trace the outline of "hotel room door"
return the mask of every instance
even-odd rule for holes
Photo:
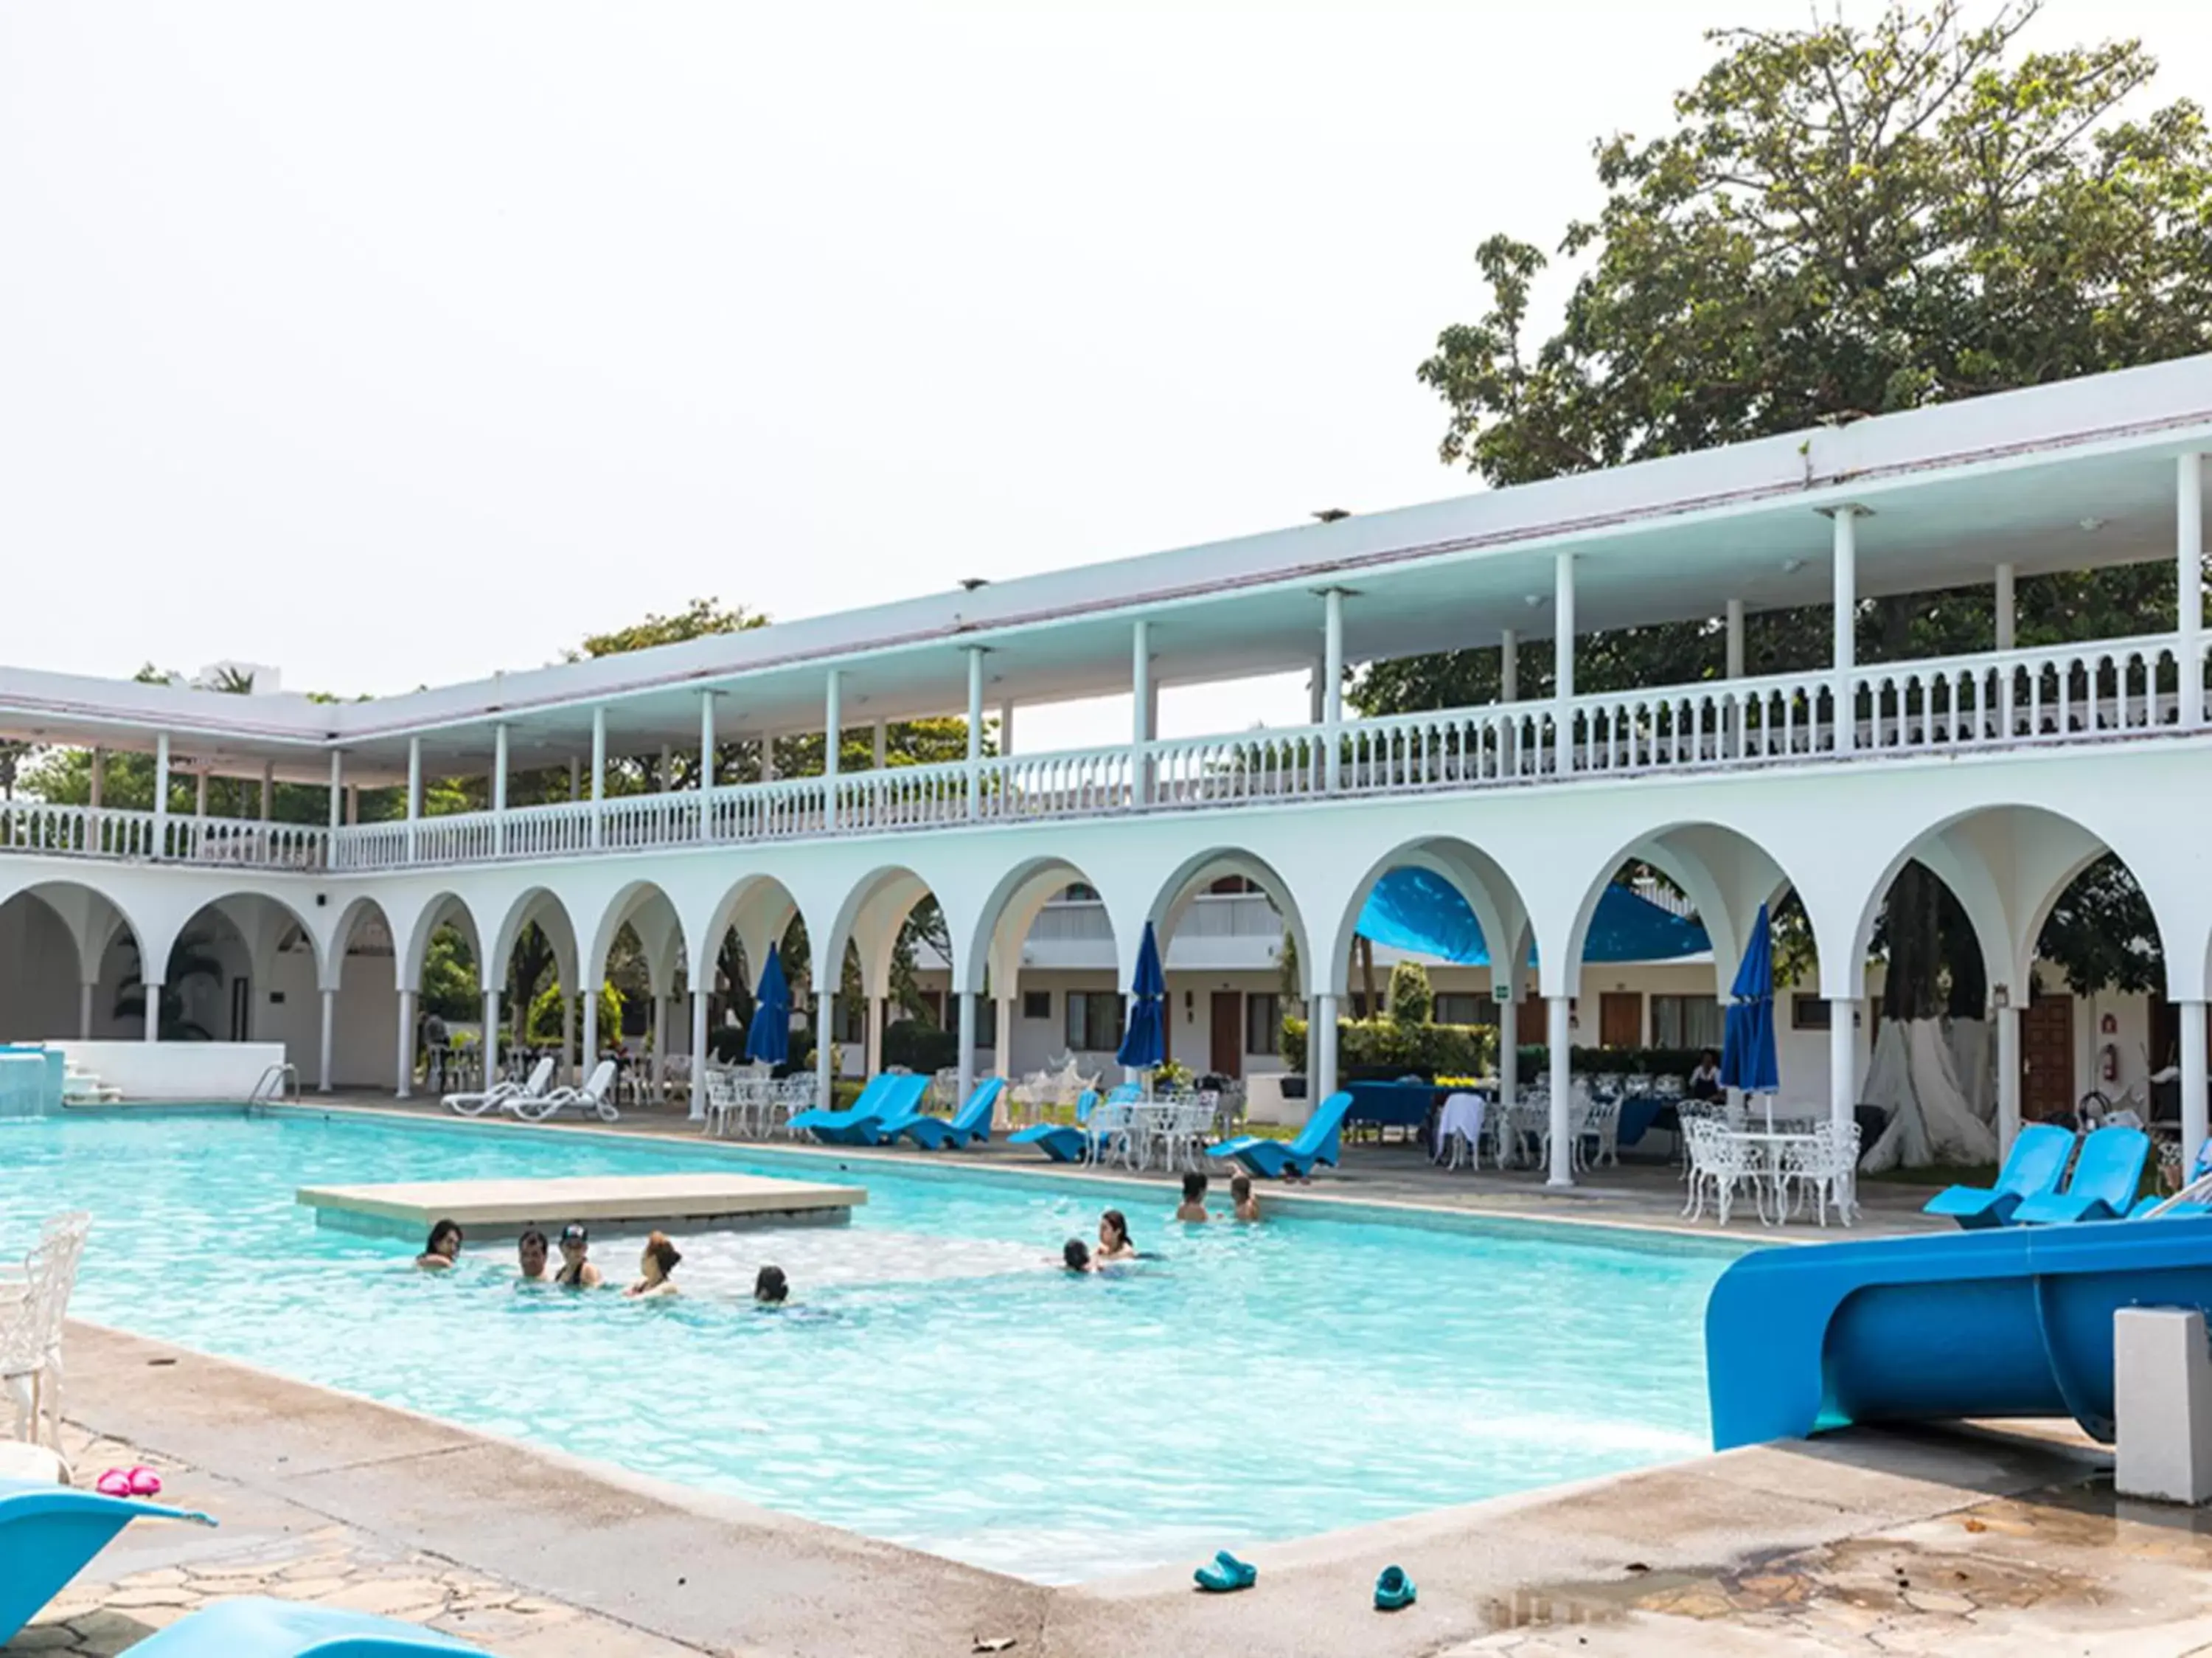
[[[1217,991],[1212,993],[1210,1067],[1213,1072],[1232,1080],[1241,1077],[1243,1035],[1243,993],[1236,991]]]

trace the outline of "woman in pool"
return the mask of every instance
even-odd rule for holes
[[[1131,1240],[1126,1218],[1119,1210],[1109,1210],[1102,1215],[1098,1232],[1098,1244],[1092,1254],[1093,1264],[1103,1264],[1136,1259],[1137,1253]]]
[[[559,1241],[562,1265],[553,1277],[553,1283],[563,1287],[586,1289],[599,1287],[603,1281],[599,1269],[587,1259],[588,1234],[586,1228],[579,1223],[571,1223],[563,1228]]]
[[[418,1269],[428,1271],[447,1271],[455,1265],[464,1240],[463,1228],[451,1218],[441,1218],[431,1228],[423,1253],[416,1259],[415,1264]]]
[[[629,1298],[671,1298],[681,1294],[670,1276],[683,1257],[673,1244],[664,1234],[654,1232],[648,1239],[641,1255],[639,1280],[624,1292]]]

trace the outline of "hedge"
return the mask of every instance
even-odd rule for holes
[[[1498,1035],[1494,1026],[1402,1025],[1387,1020],[1339,1021],[1339,1077],[1350,1081],[1416,1073],[1425,1076],[1483,1076],[1495,1073]],[[1705,1050],[1663,1048],[1577,1048],[1570,1049],[1570,1071],[1575,1075],[1628,1076],[1689,1076]],[[1286,1067],[1294,1073],[1306,1070],[1308,1026],[1304,1020],[1286,1016],[1281,1031],[1281,1051]],[[1539,1044],[1518,1047],[1518,1076],[1523,1082],[1540,1078],[1548,1069],[1548,1048]]]

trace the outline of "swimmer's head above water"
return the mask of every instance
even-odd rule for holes
[[[781,1305],[789,1295],[787,1277],[781,1267],[772,1265],[763,1265],[757,1276],[754,1294],[756,1302],[763,1305]]]
[[[1064,1244],[1062,1259],[1065,1269],[1075,1272],[1087,1272],[1091,1267],[1091,1254],[1087,1245],[1080,1239],[1070,1239]]]

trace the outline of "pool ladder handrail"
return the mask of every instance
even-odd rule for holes
[[[249,1103],[282,1102],[300,1103],[300,1088],[296,1066],[289,1062],[281,1062],[267,1066],[249,1095]]]

